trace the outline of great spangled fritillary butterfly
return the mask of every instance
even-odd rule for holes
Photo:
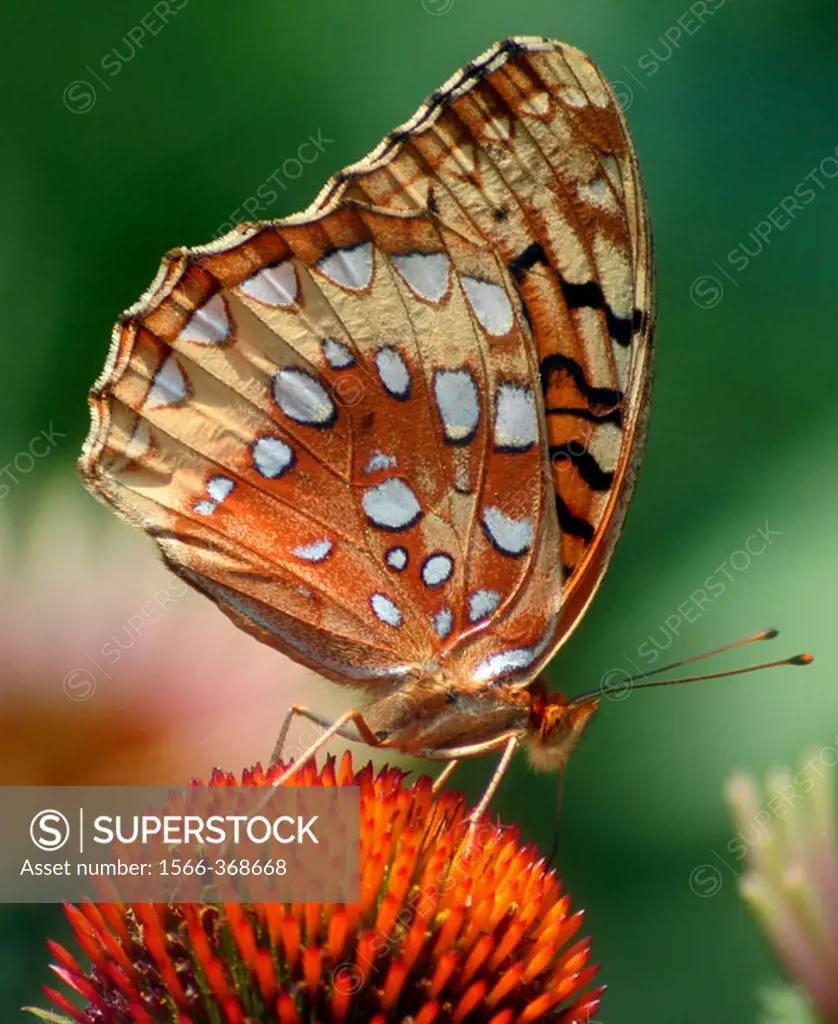
[[[548,694],[538,674],[579,622],[603,577],[625,517],[644,443],[650,396],[654,310],[650,230],[636,154],[614,93],[590,59],[573,47],[538,37],[500,42],[460,71],[367,157],[333,177],[307,211],[282,220],[244,225],[208,246],[170,252],[149,290],[117,323],[107,364],[90,397],[92,425],[79,465],[89,488],[155,539],[168,565],[252,635],[332,679],[366,690],[365,707],[344,716],[328,730],[428,758],[453,759],[504,749],[504,765],[522,742],[538,767],[562,766],[597,705]]]

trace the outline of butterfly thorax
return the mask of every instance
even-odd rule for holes
[[[461,685],[446,672],[404,683],[395,691],[365,709],[365,718],[384,746],[392,747],[419,756],[440,760],[469,754],[451,754],[455,750],[466,747],[478,747],[517,734],[525,735],[531,728],[530,696],[527,691],[504,685],[498,685],[475,688]]]

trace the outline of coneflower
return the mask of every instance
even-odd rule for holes
[[[521,845],[517,831],[482,821],[469,842],[464,799],[453,791],[435,794],[428,776],[407,786],[404,771],[389,767],[374,775],[371,765],[356,773],[347,753],[338,766],[330,759],[322,770],[307,764],[290,784],[361,787],[361,900],[354,904],[86,904],[66,908],[80,948],[92,965],[84,970],[72,953],[51,942],[55,973],[82,1000],[80,1008],[54,989],[44,990],[62,1013],[33,1010],[41,1019],[80,1024],[304,1024],[479,1024],[530,1024],[538,1021],[589,1022],[598,1008],[602,989],[589,989],[598,968],[590,964],[590,940],[577,938],[583,912],[571,913],[569,898],[534,848]],[[266,771],[257,766],[240,779],[216,770],[209,784],[270,786],[285,768],[279,764]]]

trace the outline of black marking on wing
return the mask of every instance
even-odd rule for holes
[[[629,347],[633,334],[632,321],[627,318],[622,318],[617,316],[606,301],[599,285],[591,281],[581,285],[568,283],[563,278],[559,277],[564,297],[569,309],[573,309],[587,307],[604,311],[609,334],[612,339],[623,347]]]
[[[493,444],[493,451],[498,453],[511,454],[523,454],[531,451],[534,446],[535,442],[530,442],[524,445],[503,445]]]
[[[543,247],[536,242],[529,246],[508,264],[509,270],[519,283],[530,269],[537,264],[541,264],[554,272],[560,283],[564,299],[569,309],[588,307],[604,311],[610,337],[621,346],[626,347],[631,344],[633,334],[643,325],[644,315],[640,310],[635,310],[632,319],[618,317],[607,302],[599,285],[592,281],[582,284],[572,284],[568,282],[552,268]]]
[[[614,474],[603,470],[593,455],[589,452],[585,446],[576,441],[549,446],[549,454],[551,462],[567,459],[578,471],[583,481],[594,491],[600,492],[609,490],[613,482]]]
[[[618,406],[603,414],[598,414],[587,408],[567,407],[550,407],[545,410],[547,415],[567,415],[590,422],[598,424],[610,423],[622,429],[622,410]]]
[[[540,366],[541,379],[543,392],[547,393],[552,373],[567,372],[572,378],[578,389],[588,400],[592,406],[597,407],[604,412],[623,402],[623,393],[618,389],[595,387],[588,384],[581,366],[570,357],[556,352],[545,357]]]
[[[594,528],[587,520],[572,513],[561,497],[556,493],[556,506],[560,529],[564,532],[581,538],[590,544],[594,537]]]
[[[443,435],[444,443],[453,446],[467,446],[474,440],[479,428],[479,423],[469,434],[462,437],[455,438],[451,438],[445,434],[443,427]]]
[[[517,281],[521,282],[527,271],[539,262],[543,265],[549,267],[549,262],[542,246],[538,243],[533,243],[515,258],[509,262],[508,267],[510,272]]]

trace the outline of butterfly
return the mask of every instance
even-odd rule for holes
[[[309,209],[281,220],[245,224],[207,246],[170,251],[151,286],[116,324],[105,370],[90,393],[91,427],[79,464],[88,489],[154,538],[168,566],[257,639],[359,693],[359,705],[331,724],[306,707],[288,713],[306,715],[326,729],[307,757],[335,734],[431,759],[449,760],[502,751],[500,773],[520,745],[542,769],[563,766],[598,704],[594,696],[575,703],[549,691],[540,672],[577,626],[602,580],[626,516],[646,438],[652,378],[654,312],[651,228],[636,153],[616,96],[592,60],[571,45],[525,36],[502,41],[459,71],[364,159],[332,177]]]

